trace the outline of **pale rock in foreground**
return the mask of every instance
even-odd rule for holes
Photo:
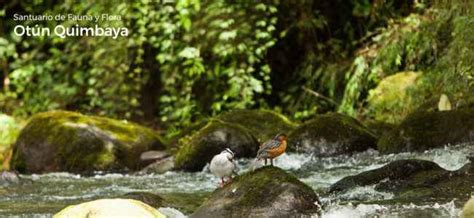
[[[69,206],[62,210],[58,213],[54,215],[54,218],[79,217],[97,218],[102,217],[123,217],[146,218],[162,218],[166,217],[154,208],[142,202],[136,200],[128,199],[100,199],[93,201],[87,202],[76,205]]]
[[[468,201],[466,203],[463,208],[462,215],[461,217],[464,218],[474,218],[474,198],[470,197],[472,198]]]

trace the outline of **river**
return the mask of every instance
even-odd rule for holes
[[[35,217],[49,217],[68,205],[101,198],[113,198],[132,192],[149,192],[158,194],[167,199],[173,199],[176,208],[159,208],[163,213],[174,214],[178,216],[182,214],[187,215],[199,205],[206,196],[218,186],[219,180],[208,172],[207,166],[200,172],[195,173],[179,172],[169,172],[162,174],[139,175],[135,174],[105,174],[98,172],[94,175],[88,176],[66,173],[51,173],[39,175],[19,175],[25,182],[18,185],[9,185],[0,187],[0,216]],[[343,155],[334,157],[317,158],[307,154],[284,154],[277,159],[275,165],[294,174],[302,181],[310,186],[318,193],[324,193],[330,185],[344,177],[380,167],[394,160],[415,158],[434,161],[442,167],[449,170],[457,170],[470,161],[466,157],[474,147],[472,143],[433,149],[425,152],[382,155],[373,150],[366,151],[350,156]],[[424,202],[402,202],[390,201],[394,194],[375,191],[373,186],[366,186],[353,189],[347,192],[332,195],[322,194],[320,199],[324,206],[323,217],[405,217],[409,216],[434,217],[455,217],[459,216],[463,202],[441,200],[437,202],[432,200]],[[241,173],[250,170],[262,165],[253,160],[245,159],[238,159],[238,165]]]

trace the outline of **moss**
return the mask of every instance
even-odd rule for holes
[[[191,171],[200,171],[204,167],[206,163],[210,161],[215,154],[217,154],[227,147],[231,148],[235,153],[237,157],[253,157],[256,153],[258,147],[258,143],[249,131],[242,126],[229,123],[218,120],[213,120],[191,136],[185,137],[178,142],[182,145],[178,151],[175,158],[175,166],[179,169]]]
[[[369,116],[374,118],[377,121],[382,121],[390,123],[398,123],[414,109],[414,105],[408,92],[410,88],[416,86],[418,79],[422,74],[417,72],[399,72],[383,79],[376,88],[369,91],[368,103],[367,108]]]
[[[179,131],[174,132],[174,134],[168,136],[164,139],[164,143],[170,147],[170,151],[174,154],[177,150],[178,145],[179,147],[179,140],[193,134],[197,131],[202,128],[209,123],[209,119],[202,119],[196,122],[195,122],[190,125]]]
[[[217,115],[216,119],[231,123],[240,125],[252,132],[258,141],[262,142],[274,137],[277,133],[282,132],[288,134],[294,129],[296,128],[296,124],[292,123],[288,118],[276,112],[269,110],[235,110],[218,116]]]
[[[249,207],[256,205],[260,205],[268,203],[264,201],[270,201],[275,198],[280,194],[281,194],[281,190],[274,188],[268,188],[271,187],[277,187],[284,183],[288,183],[296,185],[301,189],[302,193],[307,193],[309,194],[314,192],[309,186],[300,181],[294,176],[286,172],[279,168],[268,166],[257,169],[257,170],[249,172],[237,178],[231,185],[228,189],[238,188],[245,191],[250,190],[253,191],[246,192],[239,198],[237,203],[232,206]]]
[[[348,116],[336,113],[328,113],[328,114],[316,116],[296,129],[289,137],[289,150],[300,147],[306,151],[313,152],[319,155],[327,156],[336,154],[351,153],[357,151],[362,151],[376,147],[376,142],[375,135],[364,126],[360,122],[353,118]]]
[[[93,170],[109,170],[121,168],[137,169],[139,156],[142,152],[152,149],[164,149],[159,137],[150,130],[132,123],[128,123],[111,119],[93,116],[86,116],[78,113],[65,111],[52,111],[34,115],[20,134],[19,139],[16,145],[13,158],[13,167],[21,172],[61,171],[68,171],[79,172]]]
[[[389,153],[409,151],[421,151],[450,144],[455,144],[470,141],[474,141],[474,137],[472,133],[474,130],[474,109],[467,109],[465,110],[445,111],[423,112],[418,112],[410,115],[397,127],[389,133],[383,136],[378,142],[377,146],[378,150],[384,153]]]

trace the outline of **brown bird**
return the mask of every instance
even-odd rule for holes
[[[267,141],[261,145],[257,153],[257,159],[259,160],[264,159],[265,161],[265,166],[267,163],[267,159],[270,159],[270,162],[273,167],[273,159],[277,157],[286,151],[287,143],[287,137],[284,133],[279,133],[272,139],[268,141]]]

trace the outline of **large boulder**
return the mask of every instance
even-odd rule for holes
[[[215,118],[230,123],[231,123],[240,125],[248,130],[256,137],[259,142],[262,142],[274,137],[277,134],[281,132],[287,134],[296,128],[296,125],[293,123],[286,117],[276,112],[268,110],[235,110],[220,115]]]
[[[99,217],[137,217],[162,218],[166,217],[156,209],[142,202],[136,200],[128,199],[100,199],[75,205],[69,206],[62,210],[58,213],[53,216],[56,218],[79,217],[86,217],[90,218]]]
[[[263,167],[235,178],[233,182],[220,189],[215,190],[207,201],[200,206],[191,217],[283,217],[314,214],[320,213],[320,205],[318,197],[314,191],[309,187],[290,174],[279,168],[273,167]]]
[[[218,120],[213,120],[201,129],[190,136],[181,139],[179,144],[182,144],[177,153],[175,159],[175,168],[178,169],[188,171],[201,171],[206,164],[211,160],[213,156],[219,153],[224,149],[228,147],[235,153],[236,157],[254,157],[258,149],[259,145],[257,141],[249,130],[239,125],[229,123]]]
[[[380,81],[377,87],[369,91],[367,109],[367,114],[371,117],[378,121],[382,121],[390,123],[398,123],[413,110],[415,106],[413,101],[408,92],[412,88],[417,86],[420,76],[423,74],[419,72],[409,72],[400,72],[389,76]]]
[[[354,118],[344,115],[336,113],[330,113],[323,115],[319,115],[310,120],[299,127],[289,136],[289,149],[296,149],[314,153],[319,156],[327,156],[350,153],[367,150],[367,149],[376,147],[376,140],[375,135]]]
[[[122,170],[135,170],[139,168],[140,154],[148,150],[159,150],[165,148],[158,136],[152,130],[130,123],[101,117],[87,116],[75,112],[59,111],[52,111],[34,115],[22,130],[15,144],[12,162],[12,168],[24,173],[41,173],[57,171],[80,172]]]
[[[424,112],[420,112],[409,115],[400,125],[390,132],[382,137],[378,142],[377,146],[378,150],[384,153],[409,152],[412,151],[421,151],[450,144],[456,144],[465,142],[474,141],[474,109],[467,109],[465,110],[442,111]]]

